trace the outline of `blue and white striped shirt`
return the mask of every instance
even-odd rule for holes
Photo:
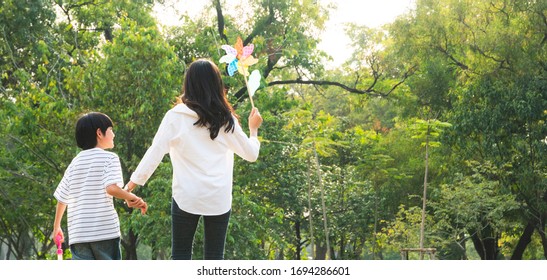
[[[120,231],[119,219],[113,203],[113,197],[106,192],[106,187],[115,184],[123,187],[123,176],[119,159],[116,154],[99,148],[95,148],[81,151],[72,161],[68,167],[54,194],[55,198],[60,202],[67,205],[68,230],[69,244],[84,243],[114,239],[121,236]]]

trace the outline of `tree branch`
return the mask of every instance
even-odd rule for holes
[[[98,3],[95,2],[97,1],[92,0],[91,1],[83,2],[75,4],[71,4],[67,6],[68,10],[70,10],[74,8],[80,8],[84,6],[91,5],[97,6],[102,4],[106,4],[106,2]]]
[[[255,26],[255,27],[251,33],[244,41],[244,45],[248,45],[256,36],[264,31],[266,27],[270,25],[274,22],[275,18],[275,15],[273,6],[272,1],[268,1],[268,16],[264,19],[259,20]]]
[[[336,86],[342,89],[351,93],[362,94],[366,94],[373,97],[385,97],[389,96],[392,92],[406,81],[409,77],[413,75],[417,67],[416,66],[412,66],[405,72],[400,80],[390,88],[387,92],[383,92],[379,91],[374,88],[377,82],[377,77],[375,80],[367,89],[363,90],[348,86],[344,84],[337,82],[321,80],[305,80],[299,79],[291,80],[273,81],[268,83],[267,86],[283,85],[290,84],[299,84],[321,86]],[[244,95],[246,91],[246,87],[242,87],[233,95],[239,100],[246,98]]]
[[[221,39],[223,39],[226,44],[228,44],[228,39],[224,32],[225,28],[225,24],[224,17],[222,11],[222,7],[220,3],[220,0],[214,0],[214,3],[217,14],[217,18],[218,32]]]
[[[542,12],[538,12],[538,13],[542,19],[545,26],[547,26],[547,16]],[[547,32],[544,32],[544,35],[542,40],[540,44],[543,48],[543,46],[547,41]]]
[[[9,137],[17,142],[26,148],[33,154],[37,157],[39,158],[45,163],[53,169],[57,171],[58,173],[62,173],[63,172],[60,168],[58,164],[57,164],[52,160],[41,153],[37,151],[39,149],[33,149],[30,145],[26,143],[22,140],[10,134],[7,136]]]
[[[469,68],[468,66],[459,61],[455,58],[445,49],[441,46],[437,46],[436,49],[440,51],[440,52],[444,54],[459,67],[463,69],[464,70],[468,70]]]

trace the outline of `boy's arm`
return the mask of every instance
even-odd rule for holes
[[[52,237],[55,241],[56,236],[59,234],[61,235],[61,239],[60,242],[63,243],[64,241],[64,234],[61,228],[61,222],[65,212],[67,205],[63,203],[59,202],[57,202],[55,218],[53,232]]]
[[[106,187],[106,192],[110,195],[119,199],[121,199],[135,203],[135,205],[142,205],[136,207],[141,208],[141,212],[143,215],[146,213],[147,207],[146,203],[140,198],[132,193],[126,191],[121,188],[117,185],[113,184]],[[143,202],[141,203],[137,203],[141,201]]]
[[[125,191],[121,189],[118,185],[114,184],[113,184],[106,187],[106,192],[110,195],[119,199],[134,201],[139,199],[140,198],[131,193]]]

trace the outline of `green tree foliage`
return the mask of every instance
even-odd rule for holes
[[[498,193],[512,192],[523,205],[514,226],[527,229],[530,223],[544,241],[546,184],[544,178],[545,161],[541,155],[546,151],[542,140],[545,134],[545,93],[544,86],[545,66],[541,59],[545,57],[545,5],[543,1],[516,2],[494,1],[417,1],[417,8],[413,14],[399,19],[390,29],[402,54],[407,58],[415,60],[425,72],[414,77],[409,84],[425,103],[454,125],[444,138],[454,154],[446,178],[438,183],[452,183],[462,180],[457,178],[458,170],[465,168],[465,160],[473,160],[485,164],[491,161],[499,171],[500,183]],[[482,238],[472,235],[477,251],[490,251],[490,254],[478,254],[483,258],[500,258],[497,242],[485,245],[486,240],[497,240],[501,233],[493,231],[489,235]],[[514,249],[512,258],[521,258],[526,246],[531,240],[531,231],[524,231],[520,237],[521,241]],[[427,87],[428,81],[434,83]]]
[[[198,17],[182,16],[179,26],[161,26],[152,15],[152,7],[166,1],[3,1],[0,10],[0,139],[4,144],[0,149],[0,257],[12,259],[45,259],[54,257],[54,245],[50,237],[55,203],[52,194],[68,163],[78,152],[73,139],[75,121],[82,112],[103,111],[113,118],[116,137],[114,152],[120,155],[126,181],[151,142],[162,117],[179,95],[185,66],[202,56],[217,61],[224,54],[221,45],[233,45],[238,36],[255,45],[254,55],[263,78],[254,100],[265,120],[259,134],[262,143],[259,160],[253,164],[237,158],[235,166],[232,217],[227,236],[226,259],[399,259],[401,248],[417,248],[420,243],[420,226],[424,217],[424,246],[436,248],[438,259],[545,259],[547,253],[545,226],[547,217],[546,150],[547,50],[546,1],[525,1],[417,0],[415,9],[390,24],[377,29],[351,24],[347,26],[354,50],[349,61],[336,70],[326,70],[323,64],[329,56],[317,49],[330,10],[317,1],[238,1],[234,6],[219,0],[211,0]],[[123,259],[170,259],[171,166],[167,156],[146,185],[136,192],[148,201],[150,209],[146,217],[116,201],[122,224]],[[223,76],[242,126],[246,128],[250,108],[242,75]],[[196,258],[202,257],[203,235],[197,231],[194,250]],[[428,148],[427,176],[424,177],[424,142]],[[428,194],[426,208],[422,208],[424,184]]]
[[[56,15],[48,2],[35,1],[28,6],[20,1],[3,1],[0,18],[2,36],[0,40],[0,65],[2,82],[0,96],[0,125],[2,129],[1,140],[4,144],[0,149],[0,160],[2,167],[0,173],[2,213],[0,227],[0,240],[7,246],[6,258],[27,259],[43,259],[47,257],[47,252],[54,245],[50,238],[53,219],[51,212],[54,206],[50,198],[52,193],[51,187],[59,180],[67,163],[62,160],[63,157],[71,157],[74,153],[71,130],[74,113],[69,110],[70,105],[60,84],[63,78],[62,68],[69,63],[66,55],[58,51],[59,42],[55,35],[55,28],[51,27]]]
[[[454,254],[451,258],[467,259],[467,248],[466,244],[467,240],[484,240],[483,236],[490,236],[489,231],[500,232],[512,225],[510,212],[521,207],[517,201],[515,196],[501,188],[497,169],[488,163],[481,165],[476,162],[469,162],[469,174],[456,174],[455,179],[452,184],[442,184],[435,195],[437,199],[433,203],[434,214],[436,222],[435,231],[444,232],[444,236],[440,236],[432,243],[438,243],[440,248],[448,248],[443,252]],[[480,245],[478,252],[480,257],[485,260],[488,246]],[[500,234],[491,242],[499,242]],[[463,200],[467,203],[459,203]],[[475,239],[471,236],[479,236]]]
[[[47,253],[54,245],[50,237],[54,211],[53,192],[70,160],[78,151],[73,140],[75,120],[80,113],[88,111],[103,111],[113,118],[118,134],[116,152],[120,153],[124,167],[125,174],[129,174],[128,165],[134,167],[136,158],[141,156],[162,115],[154,112],[165,111],[174,100],[180,86],[181,71],[171,47],[167,46],[157,30],[148,6],[134,1],[120,2],[88,2],[84,3],[37,1],[28,6],[19,1],[8,1],[2,8],[3,35],[2,44],[2,139],[5,144],[0,153],[2,160],[2,200],[7,208],[1,212],[10,214],[2,215],[2,241],[8,247],[6,257],[19,259],[48,257]],[[133,139],[129,136],[135,136],[145,140],[130,142],[119,139]],[[142,128],[134,135],[125,132],[136,130],[137,125]],[[117,24],[122,30],[117,33],[114,29]],[[150,115],[137,119],[136,114]],[[149,100],[156,100],[153,106]]]

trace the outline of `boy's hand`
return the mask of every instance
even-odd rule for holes
[[[141,215],[145,215],[147,211],[148,207],[147,203],[143,201],[144,202],[144,206],[140,208],[141,210]]]
[[[135,198],[130,200],[126,200],[127,206],[133,208],[137,208],[141,209],[141,214],[143,215],[146,213],[148,206],[146,202],[143,199],[136,196],[135,197]]]
[[[61,228],[55,228],[52,234],[52,238],[55,242],[56,240],[57,235],[60,235],[61,236],[60,243],[63,243],[64,241],[64,234]]]

